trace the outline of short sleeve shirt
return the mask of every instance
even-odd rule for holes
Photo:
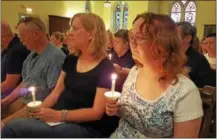
[[[92,108],[93,106],[97,88],[105,88],[110,89],[111,87],[111,75],[114,71],[114,68],[111,62],[106,58],[101,61],[98,65],[89,71],[83,73],[77,72],[76,67],[78,59],[78,57],[70,55],[69,54],[66,58],[62,69],[66,74],[64,82],[65,88],[60,97],[55,107],[53,108],[58,109],[66,109],[71,110],[85,108]],[[113,130],[117,127],[118,120],[116,120],[117,118],[105,116],[107,115],[105,113],[103,117],[101,120],[93,122],[89,122],[81,123],[79,124],[84,124],[92,127],[98,130],[100,130],[105,136],[105,134],[110,135]],[[103,127],[107,125],[106,129]]]
[[[59,49],[49,43],[48,45],[42,53],[38,55],[37,54],[36,52],[33,52],[28,56],[23,65],[22,78],[23,76],[24,89],[20,92],[23,97],[24,103],[28,103],[28,102],[32,101],[31,94],[26,94],[26,89],[31,86],[35,86],[36,88],[36,99],[39,100],[43,101],[49,94],[50,93],[50,89],[54,88],[59,77],[61,70],[61,68],[65,58],[65,54]]]
[[[18,38],[16,34],[9,44],[7,48],[1,54],[1,83],[5,81],[6,79],[7,74],[20,74],[21,76],[22,69],[23,67],[23,63],[27,56],[28,56],[30,52],[21,42],[19,38]],[[6,91],[2,93],[1,98],[4,98],[12,92],[14,88],[10,88],[12,89],[6,90]],[[20,81],[19,80],[18,85],[22,80],[21,78]]]
[[[182,75],[178,75],[178,82],[174,85],[170,85],[164,93],[157,99],[153,101],[144,99],[136,92],[135,85],[138,74],[138,70],[135,66],[130,72],[126,82],[125,83],[119,101],[120,102],[119,109],[119,113],[121,117],[119,124],[119,126],[116,130],[111,136],[113,138],[143,138],[147,137],[152,138],[169,138],[173,137],[174,131],[174,122],[183,122],[191,120],[196,119],[203,116],[202,101],[200,97],[199,91],[192,81],[186,77]]]
[[[22,66],[24,61],[30,52],[20,41],[16,34],[15,36],[11,41],[9,44],[8,48],[4,50],[1,54],[1,82],[5,81],[7,73],[8,74],[21,74],[22,70]]]

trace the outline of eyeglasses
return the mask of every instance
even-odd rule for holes
[[[131,31],[133,30],[130,30],[128,35],[129,37],[130,43],[136,44],[139,45],[146,43],[147,43],[148,39],[149,40],[148,36],[145,36],[141,34],[135,34]]]

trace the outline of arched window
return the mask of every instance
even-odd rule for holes
[[[91,12],[91,5],[89,0],[87,0],[85,4],[85,12]]]
[[[185,11],[185,19],[184,17],[185,21],[192,23],[190,24],[195,24],[196,18],[196,6],[194,2],[192,1],[190,1],[187,5]]]
[[[123,15],[123,29],[127,29],[128,23],[128,4],[126,3],[124,4]]]
[[[180,22],[181,18],[181,7],[179,3],[177,2],[172,6],[171,13],[171,17],[174,21],[175,22]]]
[[[121,21],[120,22],[121,18],[121,7],[119,3],[118,3],[115,8],[115,23],[114,21],[115,25],[115,31],[117,31],[121,28],[120,27],[121,23],[120,25]]]

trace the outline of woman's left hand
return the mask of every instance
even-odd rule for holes
[[[117,74],[120,74],[122,67],[121,69],[121,65],[120,67],[119,65],[114,63],[113,65]]]
[[[43,121],[48,122],[61,122],[61,111],[57,111],[49,108],[39,108],[41,109],[37,109],[35,112],[31,113],[30,112],[30,116],[32,116]]]

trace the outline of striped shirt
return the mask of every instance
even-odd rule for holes
[[[63,63],[65,58],[65,54],[62,51],[51,44],[48,44],[48,45],[42,53],[38,55],[37,54],[36,52],[32,52],[26,59],[23,64],[22,76],[23,78],[24,87],[21,92],[21,95],[23,98],[24,103],[28,103],[28,102],[32,101],[31,94],[27,91],[29,86],[33,86],[36,87],[36,93],[35,91],[36,96],[36,100],[38,100],[43,101],[49,94],[51,89],[54,88],[59,77]]]

